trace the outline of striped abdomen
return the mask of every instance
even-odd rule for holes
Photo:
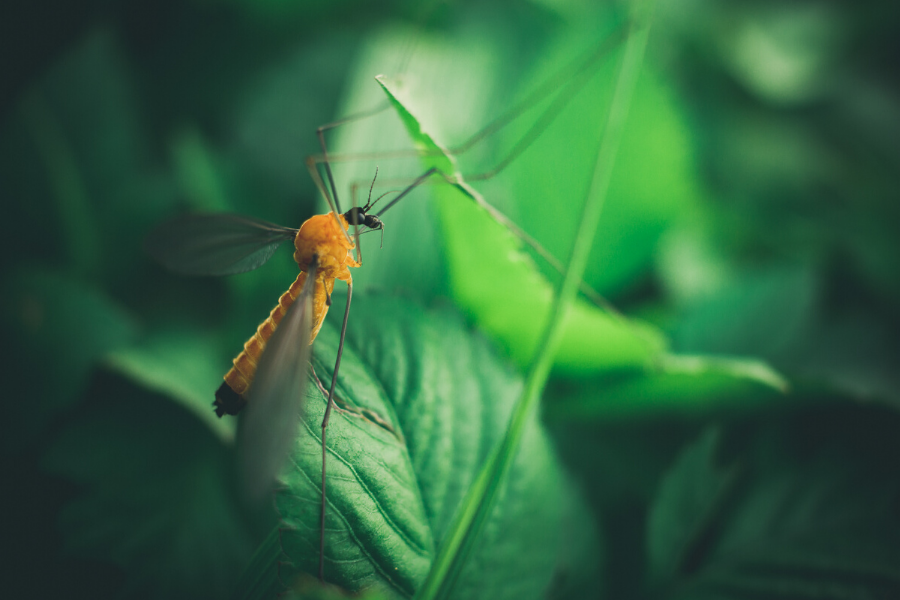
[[[215,409],[218,416],[225,414],[236,415],[246,404],[244,396],[252,383],[258,362],[267,342],[290,307],[302,291],[307,276],[307,272],[301,272],[293,284],[279,299],[278,303],[245,344],[243,350],[233,361],[233,366],[224,377],[224,382],[216,393]],[[319,278],[315,284],[310,339],[307,341],[298,339],[298,343],[312,343],[321,327],[328,310],[328,301],[334,286],[334,279]]]

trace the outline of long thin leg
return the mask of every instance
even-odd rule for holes
[[[519,227],[501,211],[485,201],[479,196],[468,196],[479,206],[486,210],[494,220],[508,229],[541,256],[552,267],[560,273],[564,271],[561,261],[534,238]],[[432,167],[412,182],[375,215],[379,217],[406,196],[415,188],[426,181],[432,174],[438,174],[448,183],[455,183],[454,177],[448,175],[436,167]],[[587,299],[611,314],[619,315],[618,310],[590,286],[582,280],[579,289]]]
[[[546,127],[539,125],[540,121],[548,119],[548,125],[562,109],[567,102],[588,82],[593,74],[592,69],[597,62],[624,41],[627,31],[622,27],[606,39],[598,47],[575,59],[543,83],[520,102],[508,110],[460,145],[449,149],[450,154],[458,155],[466,151],[479,141],[501,130],[520,115],[534,106],[550,95],[556,93],[557,98],[549,108],[545,109],[538,122],[530,128],[516,146],[522,146],[526,139],[532,140],[541,134]],[[515,149],[512,156],[508,156],[501,162],[506,163],[510,162],[517,156]],[[556,104],[560,97],[566,98],[561,106]],[[579,79],[584,73],[590,73],[586,77]],[[566,86],[566,90],[559,91],[561,86]],[[466,178],[472,180],[472,175]]]
[[[328,181],[330,186],[334,201],[334,206],[337,212],[342,213],[337,190],[328,156],[327,146],[325,141],[324,132],[350,122],[370,117],[386,110],[391,106],[387,101],[383,105],[374,109],[362,112],[319,126],[316,132],[322,154],[320,162],[324,163]]]
[[[320,582],[324,582],[325,523],[326,513],[326,462],[327,458],[326,437],[326,430],[334,403],[334,392],[341,361],[352,295],[352,282],[349,281],[346,307],[342,325],[338,350],[330,388],[328,393],[327,404],[321,427],[322,472],[321,489],[320,537],[319,567],[318,574]]]

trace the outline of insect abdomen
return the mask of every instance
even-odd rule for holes
[[[224,382],[217,391],[214,406],[218,417],[226,414],[237,415],[246,403],[245,395],[253,380],[258,362],[267,342],[271,337],[277,326],[302,290],[307,276],[307,272],[301,272],[295,281],[281,297],[266,319],[259,325],[256,332],[247,340],[241,353],[234,358],[232,367],[224,377]],[[317,281],[314,293],[311,335],[307,343],[312,343],[320,328],[328,308],[327,300],[332,290],[334,280],[326,282]]]

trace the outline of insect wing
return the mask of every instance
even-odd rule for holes
[[[220,214],[198,214],[181,216],[161,224],[148,235],[145,244],[146,251],[165,267],[176,272],[189,275],[209,275],[216,276],[236,274],[256,269],[267,261],[282,242],[293,239],[297,233],[296,229],[279,226],[265,221],[235,214],[224,213]]]
[[[316,285],[315,269],[311,266],[301,293],[289,308],[268,342],[259,362],[253,383],[248,391],[248,404],[240,421],[237,439],[238,474],[245,499],[252,505],[256,505],[264,498],[282,465],[297,434],[308,375],[310,348],[309,339],[312,320],[313,298]]]

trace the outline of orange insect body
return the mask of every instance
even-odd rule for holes
[[[259,326],[256,332],[244,345],[244,349],[233,361],[234,365],[224,377],[225,382],[236,394],[243,396],[252,382],[263,349],[291,305],[302,291],[307,277],[307,270],[315,255],[318,260],[313,301],[312,323],[309,344],[313,343],[321,327],[328,310],[335,280],[339,279],[349,284],[353,281],[348,267],[361,266],[352,256],[351,251],[355,246],[348,238],[346,232],[350,227],[344,215],[328,214],[314,216],[304,222],[294,239],[295,250],[294,257],[301,271],[296,280],[280,298],[276,306]]]

